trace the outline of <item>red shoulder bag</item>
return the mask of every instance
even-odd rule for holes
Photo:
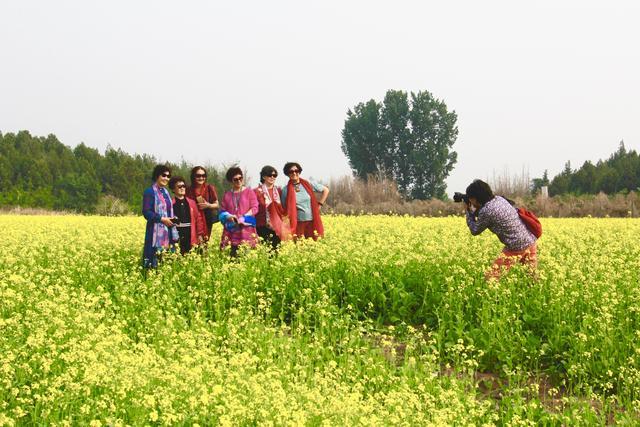
[[[536,238],[540,238],[542,234],[542,226],[539,220],[534,213],[525,209],[521,207],[517,207],[517,212],[520,218],[525,225],[528,229]]]

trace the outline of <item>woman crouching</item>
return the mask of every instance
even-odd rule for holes
[[[524,264],[533,271],[537,266],[537,239],[521,220],[515,207],[506,199],[500,196],[495,196],[488,184],[476,178],[466,189],[466,221],[472,235],[477,235],[488,229],[494,233],[505,246],[500,254],[495,260],[491,268],[485,275],[487,279],[499,279],[502,273],[508,270],[516,263]]]

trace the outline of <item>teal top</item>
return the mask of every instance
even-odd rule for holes
[[[311,208],[311,197],[302,184],[298,186],[299,191],[296,194],[297,217],[298,221],[313,221],[313,214]],[[288,189],[288,185],[286,185],[282,188],[281,197],[282,206],[286,209],[286,200]],[[308,180],[315,192],[322,192],[325,186],[314,181]]]

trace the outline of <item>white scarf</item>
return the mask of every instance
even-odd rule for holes
[[[273,195],[275,200],[272,199],[266,184],[262,183],[261,185],[261,189],[264,196],[265,201],[266,223],[270,225],[270,216],[268,208],[274,201],[279,204],[281,203],[279,193],[275,184],[273,187]]]

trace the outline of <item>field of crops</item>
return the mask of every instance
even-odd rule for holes
[[[462,218],[356,217],[327,217],[325,240],[284,246],[276,258],[261,250],[251,251],[234,263],[214,249],[205,255],[170,256],[158,271],[144,279],[139,268],[144,230],[143,218],[56,217],[0,215],[0,425],[48,424],[67,425],[213,424],[228,425],[435,425],[638,424],[640,415],[640,221],[629,219],[543,219],[545,233],[539,244],[539,270],[536,278],[517,267],[498,282],[486,283],[483,274],[501,247],[496,237],[488,233],[472,238]]]

